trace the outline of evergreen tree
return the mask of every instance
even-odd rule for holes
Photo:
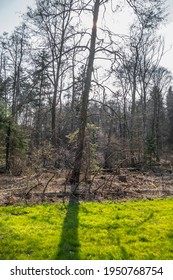
[[[173,91],[171,86],[168,91],[167,98],[167,110],[168,126],[168,143],[171,147],[172,149],[173,147]]]

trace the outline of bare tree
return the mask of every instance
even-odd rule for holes
[[[82,164],[82,158],[84,146],[85,131],[87,122],[87,116],[88,102],[90,90],[93,68],[95,52],[96,43],[97,31],[97,23],[99,12],[100,5],[101,1],[100,0],[96,0],[93,9],[93,23],[91,37],[90,49],[89,54],[87,68],[86,75],[84,83],[84,89],[82,95],[81,105],[80,116],[80,122],[79,127],[78,140],[75,158],[74,167],[71,176],[70,181],[72,185],[78,186],[79,182],[79,180]]]
[[[72,0],[69,1],[65,0],[59,1],[43,1],[38,1],[36,10],[32,11],[30,8],[28,15],[31,20],[34,27],[37,26],[36,38],[39,32],[41,40],[41,46],[45,43],[49,50],[49,58],[45,67],[49,67],[48,77],[52,85],[53,89],[51,109],[51,117],[52,143],[55,147],[57,144],[57,139],[61,137],[57,133],[57,125],[58,121],[57,116],[57,108],[58,104],[61,108],[62,88],[62,79],[64,74],[65,76],[65,71],[68,71],[68,61],[71,54],[69,53],[74,49],[71,46],[72,39],[76,32],[73,27],[72,20],[74,14],[72,14],[75,9],[76,1]]]

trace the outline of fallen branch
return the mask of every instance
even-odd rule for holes
[[[39,186],[43,186],[43,185],[40,181],[39,183],[31,187],[25,195],[25,198],[27,198],[27,197],[31,191]]]
[[[44,199],[45,192],[49,184],[55,176],[57,174],[54,173],[51,178],[50,177],[46,184],[43,190],[42,195],[42,202]]]

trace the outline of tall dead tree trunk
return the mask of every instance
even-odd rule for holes
[[[93,14],[93,24],[91,36],[90,50],[89,53],[87,69],[86,76],[84,84],[84,89],[82,94],[81,103],[80,118],[80,122],[78,136],[77,148],[75,158],[74,165],[71,176],[70,181],[71,184],[77,186],[79,185],[79,180],[82,164],[82,159],[84,147],[84,143],[85,133],[87,122],[87,116],[88,102],[91,83],[91,79],[92,75],[94,61],[97,30],[97,23],[99,11],[100,4],[100,0],[96,0],[94,5]]]

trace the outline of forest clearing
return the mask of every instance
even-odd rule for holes
[[[105,171],[91,177],[89,182],[81,181],[78,191],[72,197],[71,187],[66,181],[67,172],[50,170],[30,177],[26,176],[13,176],[1,175],[0,188],[0,259],[83,259],[87,260],[96,259],[144,259],[173,259],[173,199],[171,198],[173,194],[173,178],[169,172],[162,167],[162,173],[156,174],[151,170],[143,173],[138,170],[130,169],[122,169],[123,175],[109,173]],[[157,173],[159,169],[157,165]]]
[[[69,260],[73,259],[78,260],[113,260],[111,259],[122,260],[134,259],[143,260],[158,260],[173,259],[173,221],[172,217],[173,203],[173,199],[166,199],[162,200],[140,201],[117,203],[110,202],[98,203],[94,202],[80,203],[65,205],[61,203],[51,204],[46,203],[41,205],[33,206],[20,206],[16,207],[12,206],[4,207],[0,207],[0,221],[1,225],[0,234],[1,243],[0,250],[0,259],[14,259],[18,260],[33,259],[61,259]]]

